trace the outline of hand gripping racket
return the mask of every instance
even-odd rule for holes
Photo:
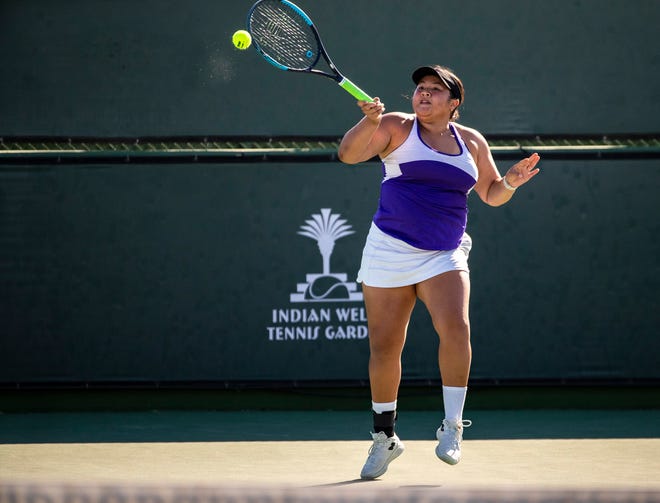
[[[312,21],[299,7],[287,0],[259,0],[253,5],[248,14],[247,26],[257,50],[269,63],[282,70],[319,75],[333,79],[341,87],[357,99],[365,101],[374,101],[371,97],[340,73],[325,50],[317,30]],[[316,68],[322,56],[327,64],[329,72]]]

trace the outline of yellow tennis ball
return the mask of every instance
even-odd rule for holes
[[[239,30],[234,33],[232,37],[232,41],[235,47],[241,50],[245,50],[250,46],[252,42],[252,38],[249,32],[245,30]]]

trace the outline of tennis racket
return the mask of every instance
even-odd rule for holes
[[[357,99],[365,101],[374,101],[371,97],[340,73],[330,58],[323,45],[318,32],[309,16],[289,0],[259,0],[253,5],[248,14],[247,26],[256,49],[264,59],[281,70],[307,73],[331,78],[341,87]],[[317,65],[322,64],[321,57],[325,61],[328,71],[320,70]]]

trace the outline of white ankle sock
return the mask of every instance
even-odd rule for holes
[[[443,395],[443,399],[445,415],[445,419],[461,421],[467,392],[467,387],[454,387],[442,386]]]
[[[387,412],[396,411],[397,401],[382,403],[372,402],[372,410],[378,414],[382,414],[383,412]]]

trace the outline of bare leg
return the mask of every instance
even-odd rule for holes
[[[417,292],[419,297],[425,304],[431,316],[434,327],[440,338],[440,345],[438,359],[443,386],[462,387],[467,386],[471,362],[470,330],[468,309],[469,305],[470,287],[469,273],[462,271],[452,271],[434,277],[417,285]]]
[[[416,292],[414,286],[410,286],[395,288],[380,288],[363,285],[363,291],[368,320],[370,351],[369,372],[372,400],[377,403],[396,401],[401,377],[401,357],[406,337],[406,333],[411,314],[416,301]]]

